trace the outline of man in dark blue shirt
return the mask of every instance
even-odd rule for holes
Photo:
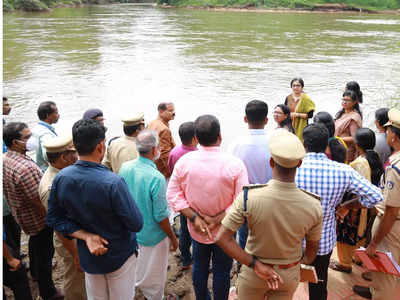
[[[143,225],[143,218],[123,179],[101,164],[105,151],[105,127],[95,120],[80,120],[74,124],[72,129],[74,145],[79,155],[79,159],[75,164],[60,171],[53,182],[48,203],[47,223],[57,231],[67,236],[78,239],[78,250],[81,267],[85,272],[86,287],[88,299],[125,299],[130,300],[134,298],[134,291],[137,245],[135,232],[140,231]]]

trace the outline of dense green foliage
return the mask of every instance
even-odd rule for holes
[[[341,4],[345,4],[350,7],[356,8],[379,9],[400,9],[400,0],[157,0],[161,3],[165,3],[176,6],[202,6],[225,7],[242,7],[247,6],[266,7],[277,8],[281,7],[292,8],[313,8],[317,4],[337,3]]]
[[[20,10],[31,11],[43,11],[61,5],[69,5],[92,4],[97,4],[117,2],[129,2],[126,0],[3,0],[3,11],[11,11],[16,9]]]

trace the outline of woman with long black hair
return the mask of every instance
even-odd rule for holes
[[[274,119],[277,124],[277,128],[282,128],[287,130],[290,132],[295,134],[295,131],[292,125],[292,122],[290,114],[290,110],[288,106],[283,104],[280,104],[275,107],[273,115]]]
[[[362,209],[345,210],[340,206],[337,214],[342,220],[338,222],[337,231],[337,244],[338,262],[332,261],[330,267],[335,270],[347,273],[351,273],[352,269],[352,263],[353,253],[356,248],[366,245],[371,228],[372,223],[375,215],[373,209],[361,208]],[[349,165],[363,176],[377,186],[379,185],[380,178],[384,171],[382,164],[377,153],[373,150],[376,142],[375,134],[370,128],[361,128],[357,130],[354,138],[354,142],[358,152],[360,155]]]

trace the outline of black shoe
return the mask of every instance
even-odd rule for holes
[[[354,285],[353,287],[353,291],[358,295],[364,298],[368,299],[372,299],[372,295],[370,291],[369,287],[360,286],[358,285]]]

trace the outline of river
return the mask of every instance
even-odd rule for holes
[[[373,127],[374,110],[380,107],[398,105],[400,101],[400,15],[374,15],[355,14],[230,12],[178,9],[163,9],[148,5],[118,4],[75,8],[59,8],[47,13],[12,13],[3,15],[3,91],[14,108],[6,121],[24,121],[31,125],[37,121],[36,110],[40,102],[50,100],[57,102],[61,117],[55,128],[59,131],[68,130],[87,108],[96,107],[104,110],[109,137],[122,134],[121,116],[144,111],[147,122],[156,117],[156,105],[162,101],[174,101],[176,108],[176,119],[170,123],[177,142],[177,129],[182,122],[193,120],[201,114],[214,114],[220,119],[224,148],[237,135],[246,131],[243,119],[245,103],[254,99],[266,100],[272,112],[275,105],[284,101],[285,96],[291,92],[289,84],[292,77],[301,76],[305,82],[305,90],[317,104],[317,111],[325,110],[333,114],[341,107],[341,97],[346,81],[358,80],[364,94],[364,126]],[[268,131],[275,127],[271,112]]]

